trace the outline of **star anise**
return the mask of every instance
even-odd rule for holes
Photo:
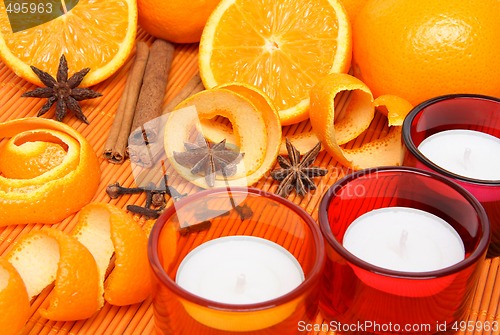
[[[79,106],[78,101],[100,97],[102,94],[86,88],[78,88],[83,79],[90,69],[86,68],[73,74],[68,80],[68,67],[66,59],[63,54],[60,59],[57,75],[57,80],[47,73],[33,66],[30,67],[46,87],[41,87],[29,92],[25,92],[22,97],[48,98],[47,102],[44,104],[36,116],[44,115],[56,102],[56,120],[62,121],[68,110],[74,113],[77,118],[87,124],[89,123]]]
[[[173,152],[173,156],[176,162],[183,166],[190,168],[192,174],[201,174],[205,176],[206,183],[209,187],[213,187],[215,183],[216,173],[220,173],[225,177],[231,176],[235,174],[237,169],[237,164],[242,158],[244,154],[226,147],[226,141],[225,139],[218,143],[213,143],[207,140],[199,133],[194,143],[183,143],[186,151],[182,152]]]
[[[272,178],[281,182],[276,192],[279,195],[286,198],[291,192],[294,187],[297,194],[303,197],[308,191],[317,189],[312,177],[323,176],[329,171],[327,169],[311,166],[314,162],[321,148],[321,144],[319,143],[312,149],[303,155],[302,160],[300,153],[287,138],[286,141],[286,146],[288,154],[288,159],[278,155],[278,163],[283,168],[272,171],[271,174]]]

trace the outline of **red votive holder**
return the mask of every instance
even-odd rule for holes
[[[232,334],[262,335],[267,334],[305,334],[306,330],[299,328],[299,322],[312,323],[318,312],[319,284],[324,263],[324,243],[318,226],[311,216],[298,206],[276,195],[252,188],[216,188],[191,195],[178,201],[164,212],[154,225],[150,236],[148,252],[153,275],[153,307],[157,334],[227,335]],[[266,299],[266,294],[279,292],[297,276],[302,277],[292,287],[272,298]]]
[[[320,298],[320,309],[331,330],[344,334],[431,334],[449,331],[465,318],[470,307],[490,238],[488,219],[483,207],[470,193],[456,183],[434,173],[407,167],[384,167],[359,171],[345,177],[332,186],[323,197],[319,209],[319,225],[325,241],[326,261]],[[424,270],[429,266],[424,257],[429,257],[428,262],[440,261],[453,251],[448,246],[448,235],[460,245],[461,258],[447,266]],[[364,218],[387,211],[393,218],[381,216],[364,226],[360,225]],[[365,255],[361,256],[347,244],[352,240]],[[425,214],[414,219],[402,214],[407,212]],[[437,237],[442,229],[447,234],[446,238]],[[396,242],[389,240],[395,233],[397,237]]]
[[[451,166],[444,166],[451,164],[462,164],[466,166],[468,158],[472,169],[488,166],[493,170],[500,172],[498,165],[500,158],[500,150],[498,150],[500,138],[500,98],[469,94],[456,94],[437,97],[426,101],[416,106],[405,119],[402,130],[403,148],[402,165],[436,172],[450,179],[464,187],[478,199],[485,209],[490,221],[492,236],[487,256],[491,257],[500,256],[500,178],[495,176],[491,177],[471,176],[466,173],[458,171]],[[463,162],[459,162],[454,156],[441,156],[448,161],[442,164],[425,154],[422,149],[422,143],[431,137],[439,133],[443,134],[453,132],[473,131],[497,141],[497,144],[490,149],[486,146],[482,147],[484,159],[476,161],[474,150],[482,149],[472,146],[472,151],[470,155],[465,152]],[[449,143],[457,150],[463,144],[469,151],[467,140],[454,142]],[[437,143],[435,149],[445,154],[451,150],[444,145]]]

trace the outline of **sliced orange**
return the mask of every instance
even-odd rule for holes
[[[37,26],[16,32],[11,27],[4,2],[0,2],[0,58],[19,76],[37,85],[42,86],[41,82],[31,69],[30,64],[50,74],[55,77],[60,58],[62,54],[66,55],[71,74],[84,68],[88,67],[92,70],[85,76],[81,86],[86,87],[99,83],[109,77],[121,67],[128,57],[133,48],[136,34],[137,20],[137,6],[135,0],[118,0],[102,1],[80,0],[75,6],[61,16]],[[53,12],[60,8],[52,8]]]
[[[54,228],[45,228],[39,231],[33,231],[22,237],[16,244],[12,251],[8,253],[7,258],[19,273],[25,285],[30,299],[38,294],[44,289],[55,281],[54,287],[48,298],[48,302],[39,309],[41,315],[48,319],[60,321],[78,320],[88,318],[98,310],[104,303],[98,287],[98,272],[96,262],[88,250],[74,238]]]
[[[0,258],[0,328],[3,335],[14,335],[18,334],[25,324],[29,317],[30,304],[27,291],[24,283],[21,277],[15,268],[4,258]]]
[[[279,113],[282,125],[285,125],[308,119],[309,91],[318,79],[332,72],[347,72],[350,66],[351,52],[351,29],[344,7],[336,0],[311,0],[289,1],[261,0],[257,2],[250,0],[222,0],[209,18],[204,29],[200,43],[199,62],[200,74],[206,88],[212,88],[218,85],[234,82],[246,83],[258,87],[271,98]]]
[[[0,148],[0,226],[15,224],[41,223],[50,224],[57,223],[79,210],[92,199],[97,189],[100,179],[100,169],[96,154],[86,139],[74,129],[62,123],[50,119],[36,118],[25,118],[12,120],[0,124],[0,139],[9,138]],[[43,161],[47,158],[47,151],[51,146],[58,156],[65,155],[47,163]],[[18,164],[20,169],[15,170]],[[34,166],[34,170],[29,169]]]
[[[244,155],[242,160],[238,163],[235,175],[225,177],[217,174],[214,187],[235,186],[248,186],[258,181],[273,166],[279,150],[282,131],[278,113],[267,96],[259,90],[248,85],[233,83],[202,91],[185,100],[177,106],[175,111],[170,113],[165,125],[164,145],[167,156],[175,170],[183,177],[194,184],[203,188],[210,188],[203,176],[191,174],[190,168],[181,165],[173,157],[175,152],[181,152],[185,151],[184,143],[193,141],[195,133],[200,133],[208,140],[217,143],[225,139],[227,144],[237,146]],[[223,117],[232,125],[228,126],[216,126],[217,117]]]
[[[89,203],[79,213],[79,220],[73,234],[81,243],[87,247],[95,259],[99,270],[99,284],[102,290],[104,279],[112,256],[115,255],[114,268],[107,280],[104,287],[104,299],[111,304],[122,306],[141,302],[147,298],[151,292],[147,251],[147,234],[128,214],[112,205],[104,203]]]
[[[410,103],[398,97],[392,96],[382,97],[374,102],[372,94],[368,87],[358,79],[348,74],[330,74],[320,80],[316,86],[311,90],[311,112],[310,121],[316,135],[330,155],[342,164],[350,168],[359,169],[379,166],[400,164],[401,136],[401,125],[404,118],[412,107]],[[354,139],[368,128],[374,116],[375,106],[383,113],[388,116],[389,124],[393,126],[385,137],[365,144],[355,149],[347,149],[340,146]],[[341,94],[350,94],[346,105],[343,109],[341,117],[337,117],[337,97]]]

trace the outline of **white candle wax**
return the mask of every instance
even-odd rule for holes
[[[481,132],[477,131],[457,129],[444,131],[432,135],[425,139],[418,147],[422,154],[434,163],[444,169],[461,176],[482,180],[500,180],[500,140],[494,136]]]
[[[440,218],[432,214],[418,209],[403,207],[389,207],[369,211],[353,221],[344,234],[343,245],[346,249],[357,257],[376,266],[392,270],[411,272],[423,272],[437,270],[453,265],[464,259],[465,251],[463,243],[460,237],[453,227]]]
[[[262,238],[247,236],[228,236],[209,241],[192,250],[182,261],[177,272],[176,281],[179,286],[196,295],[214,301],[232,304],[248,304],[261,302],[277,298],[293,290],[304,280],[304,273],[299,263],[292,254],[278,244]]]

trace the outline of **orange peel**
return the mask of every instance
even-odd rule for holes
[[[92,199],[97,189],[100,179],[100,169],[97,157],[91,146],[83,136],[71,127],[60,122],[48,119],[36,118],[22,118],[0,123],[0,139],[6,139],[0,149],[0,226],[35,223],[52,224],[59,222],[79,210]]]
[[[0,329],[2,329],[2,334],[7,335],[14,335],[19,334],[29,317],[30,306],[27,291],[23,281],[16,269],[4,258],[0,258]]]
[[[213,142],[218,142],[225,138],[229,145],[237,146],[244,155],[243,159],[237,164],[237,171],[235,175],[228,177],[217,176],[213,187],[240,186],[248,186],[258,181],[274,164],[279,151],[282,133],[281,125],[278,113],[267,96],[256,88],[243,84],[230,83],[200,92],[180,103],[167,119],[165,128],[164,145],[167,157],[174,168],[183,178],[202,188],[209,188],[204,178],[191,173],[189,169],[177,163],[173,157],[173,152],[184,152],[184,143],[193,138],[193,133],[197,131],[201,132],[203,136]],[[218,117],[224,117],[231,125],[217,125]]]
[[[26,286],[28,301],[35,296],[55,281],[54,287],[48,298],[48,306],[44,305],[38,309],[40,313],[45,318],[58,321],[64,321],[84,319],[93,315],[103,304],[103,299],[98,287],[98,273],[95,261],[91,253],[79,242],[74,238],[54,228],[44,228],[39,231],[32,231],[18,240],[13,249],[7,255],[7,259],[16,269]]]
[[[382,96],[374,101],[372,93],[364,83],[351,75],[334,73],[327,76],[319,81],[310,92],[311,100],[310,121],[315,133],[325,148],[339,163],[354,169],[361,169],[369,167],[400,164],[401,136],[401,125],[406,115],[412,108],[411,104],[403,99],[395,96]],[[347,149],[340,146],[354,139],[367,129],[374,117],[375,107],[387,116],[391,127],[388,134],[383,138],[369,142],[356,149]],[[347,104],[340,117],[335,116],[336,98],[341,94],[350,93]]]
[[[83,244],[95,258],[99,273],[99,281],[100,291],[104,291],[104,298],[109,304],[122,306],[142,302],[150,295],[151,289],[149,274],[149,266],[147,254],[147,234],[127,213],[112,205],[104,203],[91,203],[83,207],[79,214],[78,223],[73,232],[73,236]],[[112,255],[115,254],[114,268],[104,284],[104,280]]]

